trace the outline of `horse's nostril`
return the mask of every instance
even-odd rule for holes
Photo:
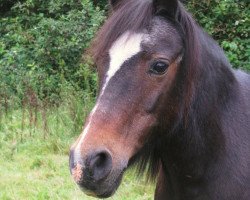
[[[100,153],[96,155],[90,160],[90,164],[89,167],[92,168],[96,167],[97,168],[101,168],[106,165],[106,162],[108,162],[108,158],[107,154],[102,152],[103,153]]]
[[[100,151],[92,154],[88,157],[87,166],[88,169],[91,177],[96,181],[98,181],[106,177],[110,172],[112,168],[112,159],[110,153],[106,151]]]

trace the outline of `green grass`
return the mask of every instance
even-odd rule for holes
[[[51,154],[43,155],[29,155],[18,153],[10,159],[1,159],[0,164],[1,180],[0,185],[0,199],[5,200],[16,200],[25,199],[38,200],[51,199],[55,200],[66,199],[94,199],[83,194],[75,184],[70,176],[68,168],[68,157],[65,155],[55,155]],[[146,185],[142,182],[135,179],[133,171],[129,171],[126,175],[120,187],[115,195],[110,199],[129,200],[134,200],[136,199],[141,200],[152,199],[152,187]]]
[[[46,134],[43,128],[43,122],[40,111],[38,114],[38,122],[36,126],[29,127],[29,119],[27,110],[25,113],[25,118],[23,127],[22,114],[21,110],[16,110],[1,118],[0,133],[0,200],[44,200],[48,199],[57,200],[57,199],[90,200],[94,199],[83,194],[73,181],[70,175],[68,167],[68,153],[70,144],[74,141],[78,134],[74,132],[77,129],[74,124],[77,117],[70,115],[73,107],[63,106],[59,108],[49,110],[47,114],[48,130]],[[134,171],[130,170],[125,175],[121,185],[115,195],[109,199],[120,200],[146,200],[153,199],[153,185],[148,185],[142,180],[137,180]],[[44,133],[46,137],[44,140]]]

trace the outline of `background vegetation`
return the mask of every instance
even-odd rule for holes
[[[74,185],[69,176],[67,164],[67,157],[69,146],[76,136],[80,133],[83,121],[94,103],[97,85],[96,76],[92,61],[83,54],[97,30],[107,16],[107,2],[103,0],[49,0],[45,1],[39,0],[0,0],[0,180],[0,199],[88,199]],[[186,6],[194,16],[202,27],[217,40],[226,53],[233,67],[250,71],[250,5],[248,1],[234,0],[191,0],[185,2]],[[113,199],[151,199],[153,187],[143,187],[141,182],[132,181],[132,172],[130,172],[123,183],[125,187]]]

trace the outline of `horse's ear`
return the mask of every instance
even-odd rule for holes
[[[109,2],[112,8],[113,9],[117,7],[119,3],[121,3],[122,0],[109,0]]]
[[[176,16],[178,5],[178,0],[153,0],[153,2],[156,14],[159,13],[163,12],[168,14],[171,17],[175,18]]]

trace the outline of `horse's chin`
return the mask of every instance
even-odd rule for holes
[[[95,183],[91,183],[87,180],[82,182],[78,184],[81,189],[86,195],[94,197],[104,199],[102,198],[107,198],[111,197],[115,193],[119,186],[121,182],[123,175],[124,170],[120,171],[120,173],[117,169],[117,171],[112,171],[109,176],[102,180]]]

